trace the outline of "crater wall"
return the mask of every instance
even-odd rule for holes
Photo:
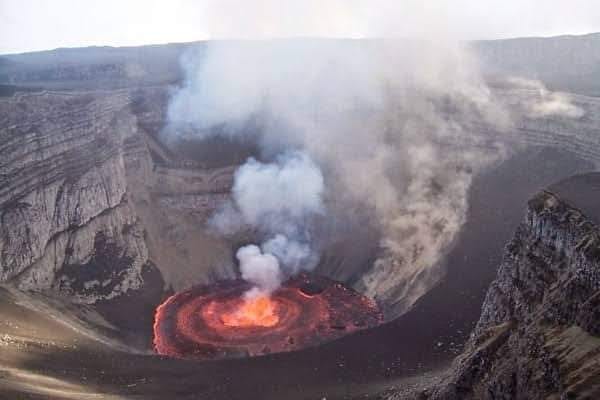
[[[2,124],[0,150],[4,156],[0,163],[0,280],[13,282],[25,289],[66,291],[83,301],[93,302],[99,298],[110,298],[142,285],[141,268],[150,262],[158,267],[168,287],[178,291],[197,284],[235,276],[231,242],[206,233],[205,223],[208,216],[228,199],[236,165],[208,169],[198,162],[179,157],[159,142],[160,126],[164,125],[168,87],[154,87],[145,89],[80,92],[45,92],[16,95],[0,99]],[[535,118],[515,112],[515,129],[508,136],[508,148],[524,149],[528,146],[557,148],[598,164],[600,160],[600,139],[594,129],[600,122],[600,100],[591,97],[572,96],[573,103],[585,112],[582,117],[573,118],[551,115]],[[363,247],[337,243],[325,253],[319,273],[360,288],[359,282],[368,273],[376,247],[376,237],[365,231],[359,241],[372,243]],[[497,89],[499,97],[508,104],[525,104],[540,95],[537,91]],[[377,299],[384,304],[403,304],[402,300],[392,296],[405,291],[398,288]],[[399,267],[386,275],[385,280],[406,282]],[[86,283],[75,279],[77,269],[103,271],[85,274]],[[103,266],[107,258],[115,257],[114,269]],[[390,319],[403,311],[390,308]]]
[[[433,399],[558,398],[595,398],[600,396],[598,355],[600,351],[600,231],[598,225],[600,209],[589,201],[600,194],[600,173],[593,173],[572,178],[551,187],[530,200],[524,220],[507,246],[496,278],[489,289],[483,305],[481,317],[465,350],[457,359],[449,377],[433,394]],[[581,199],[572,197],[575,192]]]

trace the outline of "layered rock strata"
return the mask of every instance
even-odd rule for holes
[[[505,254],[496,279],[491,285],[483,305],[481,317],[462,355],[457,358],[449,376],[432,394],[432,399],[591,399],[600,397],[600,225],[600,207],[592,201],[600,195],[600,172],[572,178],[553,186],[537,195],[529,202],[526,217],[505,249]]]

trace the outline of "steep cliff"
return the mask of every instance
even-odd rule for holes
[[[0,162],[0,280],[13,282],[23,289],[42,289],[58,288],[84,301],[93,301],[98,298],[109,298],[141,284],[140,271],[149,259],[142,229],[128,201],[123,142],[136,133],[135,118],[126,110],[130,99],[127,91],[86,93],[77,95],[46,92],[3,99],[0,103],[1,126],[0,137],[0,152],[3,156]]]
[[[592,173],[571,178],[539,193],[529,202],[526,217],[507,246],[497,277],[490,287],[483,305],[482,315],[462,355],[457,358],[446,381],[433,392],[432,399],[591,399],[600,397],[600,224],[600,207],[597,203],[600,193],[600,173]]]
[[[224,241],[212,237],[204,231],[204,220],[228,197],[234,168],[204,169],[192,162],[174,160],[156,137],[162,114],[155,109],[139,108],[139,99],[145,99],[155,108],[163,106],[160,100],[166,91],[161,89],[72,92],[45,92],[17,95],[0,99],[0,275],[0,282],[10,282],[25,290],[57,291],[81,302],[92,303],[113,298],[143,285],[143,271],[158,265],[167,286],[179,291],[199,282],[233,276],[230,248]]]

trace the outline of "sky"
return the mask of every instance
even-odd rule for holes
[[[78,47],[96,45],[124,46],[224,38],[252,39],[307,36],[314,37],[412,37],[441,35],[461,40],[590,33],[600,31],[600,0],[301,0],[63,0],[0,0],[0,54],[52,49],[59,47]]]

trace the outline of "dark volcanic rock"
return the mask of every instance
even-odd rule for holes
[[[505,250],[505,254],[496,279],[491,285],[484,303],[481,317],[463,354],[458,357],[447,380],[432,394],[431,399],[591,399],[600,397],[600,229],[588,215],[597,216],[600,208],[586,197],[577,200],[578,195],[594,192],[600,182],[600,172],[572,178],[536,195],[529,203],[526,218]],[[580,210],[574,206],[586,206]]]

